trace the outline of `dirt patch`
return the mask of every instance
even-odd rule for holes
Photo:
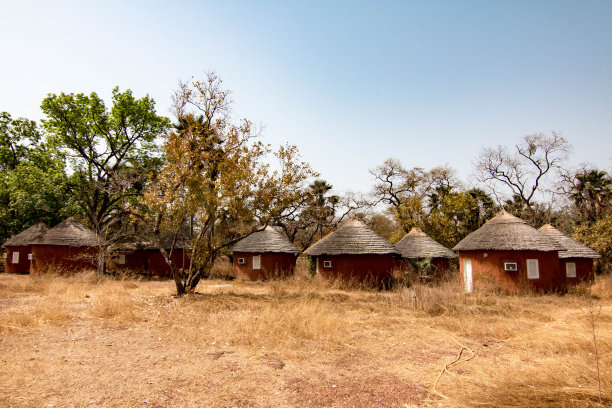
[[[294,393],[292,400],[295,406],[314,407],[361,408],[377,407],[386,408],[398,407],[403,408],[410,405],[427,406],[426,401],[436,398],[423,388],[410,382],[391,375],[380,375],[375,377],[323,379],[319,381],[310,381],[298,378],[288,381],[286,388]]]

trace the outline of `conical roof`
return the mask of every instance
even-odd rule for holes
[[[547,235],[530,226],[524,221],[503,210],[500,213],[485,223],[482,227],[468,235],[452,249],[456,251],[475,250],[523,250],[546,251],[556,251],[565,249]]]
[[[559,252],[559,259],[570,258],[602,258],[599,254],[593,250],[565,235],[560,231],[551,225],[547,224],[538,229],[542,232],[554,239],[557,243],[566,249]]]
[[[34,242],[41,239],[43,235],[47,232],[48,228],[46,224],[42,223],[38,223],[30,227],[18,234],[12,237],[3,244],[5,247],[10,246],[29,246]]]
[[[297,254],[301,251],[296,247],[280,232],[270,226],[266,226],[264,230],[255,232],[236,243],[232,249],[232,252],[270,253],[290,253]]]
[[[454,252],[435,241],[419,228],[415,227],[397,243],[394,245],[401,254],[403,258],[415,259],[426,258],[456,258],[457,256]]]
[[[310,256],[331,255],[346,255],[369,254],[373,255],[394,254],[400,254],[394,246],[358,220],[354,219],[343,224],[335,231],[329,234],[307,249],[305,253]]]
[[[72,216],[54,227],[50,229],[39,239],[31,243],[31,244],[60,246],[81,247],[95,247],[99,245],[101,241],[92,230],[86,227]]]

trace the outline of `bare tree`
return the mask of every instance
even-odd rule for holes
[[[512,150],[500,145],[494,148],[485,148],[481,151],[476,163],[476,178],[487,185],[496,197],[500,197],[500,187],[510,192],[513,197],[517,197],[531,211],[538,193],[544,193],[546,179],[556,171],[560,170],[565,162],[571,149],[567,140],[554,131],[550,136],[539,134],[525,136]]]

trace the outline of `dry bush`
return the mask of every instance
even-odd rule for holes
[[[590,288],[590,293],[600,299],[605,300],[612,300],[612,274],[606,274],[602,275],[596,276],[594,284]]]

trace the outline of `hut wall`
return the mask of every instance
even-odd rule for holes
[[[10,273],[29,273],[30,269],[30,260],[28,260],[28,256],[31,252],[31,246],[9,246],[6,248],[7,257],[5,260],[5,272]],[[14,253],[19,253],[18,258],[18,263],[13,263]]]
[[[121,271],[126,270],[133,271],[139,273],[146,273],[148,269],[148,252],[143,250],[136,251],[125,253],[125,263],[122,264],[118,262],[119,255],[114,255],[108,265],[109,270],[116,271]]]
[[[169,265],[168,265],[160,251],[156,249],[148,251],[147,256],[148,274],[155,276],[172,276],[171,269]],[[188,268],[190,264],[188,255],[181,249],[175,249],[172,254],[172,260],[178,268]]]
[[[78,272],[84,269],[96,268],[98,249],[90,247],[74,247],[46,245],[32,245],[32,252],[34,257],[30,265],[30,274],[36,274],[44,272],[50,267],[54,267],[62,269],[66,272]]]
[[[297,258],[294,254],[282,253],[255,253],[235,252],[233,255],[233,266],[234,272],[237,278],[247,280],[263,280],[275,277],[281,277],[288,276],[293,274]],[[261,256],[260,269],[253,269],[253,256]],[[245,258],[245,264],[238,264],[238,258]]]
[[[582,282],[591,282],[594,280],[594,276],[593,259],[587,258],[565,258],[560,260],[560,273],[564,276],[567,283],[570,284],[576,284]],[[576,270],[576,277],[574,278],[566,276],[566,267],[567,263],[574,263]]]
[[[473,282],[473,288],[486,287],[497,287],[512,292],[527,289],[546,291],[552,291],[562,289],[565,284],[564,274],[561,274],[557,251],[504,251],[482,250],[480,251],[459,251],[459,257],[460,273],[462,284],[465,285],[464,276],[464,259],[471,259]],[[538,259],[539,279],[527,279],[527,259]],[[518,271],[508,272],[504,270],[504,262],[517,262]]]
[[[316,257],[318,276],[323,279],[329,281],[338,279],[343,280],[354,280],[366,283],[380,284],[392,277],[394,262],[393,255],[387,254],[385,255],[322,255]],[[331,261],[331,267],[324,267],[324,261]]]

